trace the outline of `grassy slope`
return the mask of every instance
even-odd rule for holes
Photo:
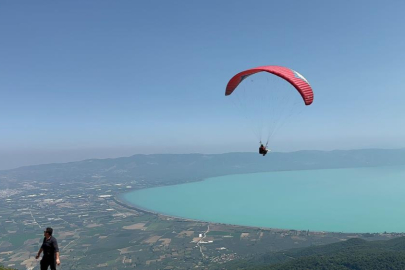
[[[226,269],[270,269],[274,270],[311,269],[358,269],[356,270],[365,269],[369,270],[378,269],[405,269],[405,237],[384,241],[374,241],[370,242],[360,239],[351,239],[343,242],[320,246],[298,249],[294,249],[281,252],[271,253],[227,265]]]

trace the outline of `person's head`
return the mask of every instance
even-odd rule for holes
[[[261,143],[261,147],[264,147],[263,143],[262,145]]]
[[[48,226],[44,232],[44,235],[48,237],[52,236],[53,230],[53,229],[49,227]]]

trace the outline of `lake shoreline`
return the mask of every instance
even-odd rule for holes
[[[397,232],[383,233],[376,232],[372,233],[364,232],[341,232],[327,231],[305,230],[275,228],[255,226],[241,225],[227,223],[213,222],[195,219],[187,218],[165,214],[137,206],[125,201],[126,200],[120,197],[124,194],[120,194],[112,197],[112,199],[114,202],[125,208],[146,214],[152,215],[169,219],[176,220],[184,222],[196,222],[203,223],[211,225],[217,225],[228,226],[236,228],[242,228],[267,231],[278,233],[297,232],[305,232],[309,234],[316,235],[339,235],[344,236],[350,238],[354,237],[358,237],[364,239],[373,236],[385,236],[400,237],[405,236],[405,232],[401,233]]]
[[[403,219],[397,215],[400,209],[391,207],[390,201],[391,197],[398,198],[401,188],[394,191],[385,184],[381,184],[381,177],[385,177],[387,170],[391,173],[391,168],[382,165],[379,169],[367,167],[338,169],[304,170],[284,172],[258,172],[251,174],[241,174],[227,175],[228,179],[221,180],[223,176],[210,177],[182,184],[157,186],[153,192],[145,191],[151,188],[136,189],[116,195],[116,199],[124,205],[141,212],[179,220],[280,231],[292,231],[324,233],[367,234],[380,234],[388,232],[405,232],[401,226]],[[165,198],[168,191],[170,195],[169,201],[163,200],[163,207],[159,208],[153,207],[158,202],[154,199]],[[378,217],[384,217],[380,220],[390,220],[397,221],[393,227],[385,222],[378,223],[370,222]],[[174,211],[179,205],[184,204],[184,200],[189,202],[185,212]],[[207,202],[194,195],[197,190],[201,194],[210,194]],[[139,191],[138,200],[131,199],[131,193]],[[227,200],[228,209],[222,206],[220,211],[218,205],[223,205],[221,200]],[[357,207],[358,198],[362,198],[363,205],[367,208]],[[374,204],[385,202],[384,208],[374,208]],[[405,169],[402,165],[399,169],[401,178],[405,173]],[[394,184],[401,180],[397,176],[390,180]],[[296,217],[301,223],[288,221]],[[145,198],[150,204],[140,204]],[[363,218],[357,218],[364,213],[369,213]],[[223,213],[227,213],[228,218],[222,218]],[[390,209],[391,213],[387,214],[384,209]],[[337,213],[329,209],[340,209]],[[238,198],[251,198],[242,201]],[[268,204],[276,206],[269,208]],[[260,216],[265,218],[260,222]],[[208,185],[201,184],[208,181]],[[255,199],[260,197],[266,200]],[[195,208],[196,212],[189,207]],[[152,207],[145,208],[144,205]],[[330,222],[324,224],[320,222]]]
[[[120,197],[123,194],[119,194],[121,195],[111,197],[113,198],[111,199],[116,203],[128,209],[134,210],[141,213],[153,215],[161,217],[169,218],[175,220],[179,220],[189,222],[196,222],[209,224],[214,225],[220,225],[236,227],[253,229],[257,229],[276,232],[289,232],[293,231],[302,232],[308,232],[316,234],[329,234],[327,233],[336,234],[343,234],[348,235],[357,234],[359,233],[345,233],[335,232],[317,231],[301,230],[287,229],[283,229],[264,227],[241,225],[239,225],[226,223],[212,222],[202,220],[187,218],[176,216],[166,214],[154,211],[137,206],[133,205],[123,201]]]

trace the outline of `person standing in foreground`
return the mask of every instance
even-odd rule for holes
[[[51,269],[52,270],[56,270],[56,264],[60,266],[59,251],[59,250],[56,238],[52,237],[53,229],[49,227],[44,231],[44,238],[43,243],[37,254],[36,259],[38,259],[39,258],[41,253],[43,252],[44,254],[40,263],[41,267],[41,270],[47,270],[49,265]]]

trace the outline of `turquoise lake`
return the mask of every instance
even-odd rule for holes
[[[127,203],[145,209],[173,216],[212,222],[260,227],[317,231],[350,232],[405,232],[405,166],[385,167],[290,171],[232,175],[209,178],[200,182],[132,191],[121,196]]]

